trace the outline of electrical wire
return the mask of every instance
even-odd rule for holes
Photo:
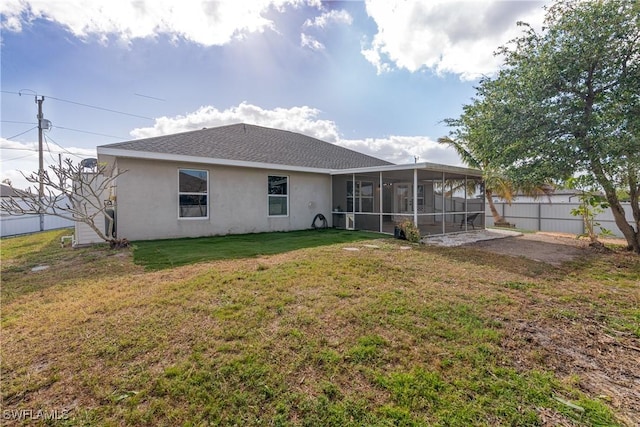
[[[82,159],[86,157],[86,156],[74,153],[70,151],[64,147],[59,144],[49,136],[43,134],[45,141],[49,140],[50,141],[64,151],[64,152]],[[38,152],[38,148],[29,149],[31,148],[11,147],[4,147],[0,146],[0,150],[10,150],[23,151]],[[49,147],[48,150],[50,152],[52,151]]]
[[[47,151],[52,162],[56,163],[56,160],[53,155],[52,151],[49,145],[47,137],[45,135],[44,139],[44,143],[46,146],[46,150],[45,150],[43,146],[43,151],[46,151]]]
[[[1,123],[6,123],[23,124],[27,124],[36,125],[39,123],[35,122],[15,121],[11,120],[0,120]]]
[[[20,133],[7,138],[4,139],[10,140],[17,137],[22,135],[32,130],[37,128],[37,126],[35,126],[25,131]]]
[[[122,137],[111,135],[94,132],[83,130],[54,125],[53,127],[57,129],[61,129],[66,130],[83,133],[101,136],[117,139],[122,140],[126,140],[127,138],[126,137]]]
[[[77,157],[81,159],[83,159],[87,156],[80,155],[72,152],[67,149],[58,143],[49,136],[47,136],[46,134],[44,135],[46,140],[49,140],[59,147],[65,152],[69,154]]]
[[[135,96],[137,96],[151,99],[159,101],[167,101],[164,99],[152,96],[140,94],[138,93],[134,93]]]
[[[145,116],[124,112],[103,107],[96,106],[88,104],[78,102],[64,99],[51,96],[46,96],[46,98],[69,103],[95,109],[114,113],[134,117],[141,118],[149,120],[154,120],[153,118]]]
[[[39,150],[37,149],[33,149],[14,147],[0,147],[0,150],[8,150],[27,151],[32,151],[36,152]]]
[[[14,161],[12,160],[17,160],[33,156],[33,154],[27,154],[29,155],[17,157],[9,159],[0,159],[0,161],[5,162]]]
[[[153,118],[136,114],[130,113],[89,104],[79,102],[65,99],[52,96],[48,95],[35,95],[38,96],[42,96],[46,98],[73,104],[95,109],[114,113],[134,117],[141,118],[149,120],[154,120]],[[21,96],[21,93],[17,92],[4,90],[0,90],[0,92],[4,93],[13,94]]]
[[[88,134],[107,137],[126,141],[127,137],[118,136],[100,133],[89,131],[72,128],[65,127],[63,126],[53,125],[54,128],[83,133]],[[27,124],[36,125],[35,128],[37,128],[37,123],[31,122],[13,121],[5,120],[0,121],[0,122],[4,123]],[[12,138],[22,135],[20,134],[14,136],[10,138]],[[9,137],[5,139],[10,139]],[[28,129],[30,130],[34,128]],[[29,131],[24,131],[27,132]]]

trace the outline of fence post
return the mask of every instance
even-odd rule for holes
[[[541,218],[541,204],[542,203],[538,202],[538,231],[542,231],[541,224],[542,223]]]

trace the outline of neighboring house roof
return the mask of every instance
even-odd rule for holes
[[[16,190],[9,186],[4,184],[0,184],[0,196],[3,197],[19,197],[19,192]]]
[[[236,124],[181,133],[105,145],[98,147],[98,154],[140,158],[151,158],[167,160],[175,159],[188,160],[192,157],[196,158],[228,161],[232,164],[249,166],[253,164],[284,165],[298,168],[321,169],[330,170],[391,165],[391,163],[298,133],[253,125],[240,123]]]

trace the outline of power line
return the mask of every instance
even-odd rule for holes
[[[49,136],[46,136],[45,134],[45,139],[49,140],[59,147],[65,152],[69,154],[77,157],[81,159],[83,159],[87,156],[77,154],[70,151],[61,145],[59,144]]]
[[[26,124],[37,125],[37,122],[28,122],[22,121],[4,120],[0,120],[1,123],[7,123],[22,124]]]
[[[45,135],[44,140],[44,142],[46,146],[46,150],[48,153],[52,161],[55,162],[56,160],[53,155],[52,152],[52,151],[48,143],[47,137]]]
[[[118,136],[89,131],[66,127],[62,126],[54,125],[54,128],[60,129],[77,132],[94,135],[107,137],[126,141],[127,137]],[[6,139],[14,138],[23,134],[33,129],[37,128],[37,123],[32,122],[12,121],[4,121],[3,119],[2,123],[32,124],[36,126],[22,133]]]
[[[17,137],[22,135],[32,130],[37,128],[37,126],[35,126],[25,131],[20,133],[7,138],[4,139],[10,140]]]
[[[94,132],[90,131],[82,130],[60,126],[54,125],[53,127],[58,129],[62,129],[72,131],[89,134],[108,137],[116,139],[124,140],[128,138],[111,135]]]
[[[33,149],[14,147],[0,147],[1,150],[9,150],[26,151],[32,151],[36,152],[39,150],[35,149]]]
[[[63,147],[51,138],[45,134],[45,138],[52,142],[53,143],[67,153],[76,156],[80,158],[85,158],[83,157],[85,156],[74,153]],[[33,148],[35,149],[16,147],[0,147],[0,150],[7,150],[24,151],[28,151],[37,153],[39,149]],[[51,152],[53,150],[49,149],[47,151]]]
[[[151,99],[161,101],[167,101],[164,99],[152,96],[136,93],[133,94],[136,96],[137,96]]]
[[[51,99],[69,103],[86,107],[114,113],[134,117],[141,118],[149,120],[154,120],[153,118],[136,114],[124,112],[103,107],[96,106],[92,105],[64,99],[51,96],[47,96],[48,99]]]
[[[82,106],[86,107],[118,114],[150,120],[154,120],[153,118],[136,114],[121,111],[99,106],[88,104],[47,95],[41,95],[49,99],[50,99]],[[9,91],[5,90],[1,90],[0,92],[9,94],[22,95],[18,92]]]
[[[24,158],[30,157],[33,155],[31,154],[27,154],[29,155],[17,157],[9,159],[1,159],[2,162],[7,162],[15,160],[23,159]]]

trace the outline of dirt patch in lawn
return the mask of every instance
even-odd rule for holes
[[[540,368],[552,370],[559,376],[575,383],[584,391],[608,403],[616,409],[625,425],[640,426],[640,343],[636,334],[618,330],[597,308],[569,302],[562,303],[550,295],[538,295],[537,308],[546,311],[547,315],[524,319],[520,318],[501,319],[509,326],[502,347],[511,354],[516,366],[524,370]],[[573,266],[566,263],[596,256],[611,257],[610,261],[624,270],[630,268],[637,269],[637,257],[620,249],[604,253],[589,245],[589,241],[583,238],[577,239],[575,235],[559,233],[535,233],[467,243],[464,247],[475,248],[498,254],[525,258],[552,265],[570,274]],[[540,414],[544,425],[575,425],[561,414]],[[612,292],[626,292],[632,300],[638,298],[638,288],[610,290]],[[602,239],[607,246],[615,245],[626,246],[624,239]],[[556,316],[549,316],[549,310],[558,312]],[[561,399],[571,400],[564,396],[557,396]]]
[[[597,306],[588,306],[568,299],[563,303],[557,300],[557,296],[538,294],[536,303],[521,301],[526,308],[522,307],[522,312],[541,312],[532,318],[504,318],[508,331],[502,343],[503,348],[510,353],[516,366],[524,370],[540,368],[552,370],[560,377],[576,383],[581,389],[616,408],[625,425],[640,426],[640,373],[637,368],[640,357],[640,342],[636,334],[619,330]],[[621,270],[637,269],[637,257],[620,249],[605,254],[590,246],[587,239],[577,239],[575,235],[556,233],[535,233],[470,243],[463,246],[515,257],[520,257],[550,264],[569,274],[575,268],[580,269],[580,260],[600,256]],[[609,288],[605,287],[590,289],[594,294],[600,292],[600,297],[606,299],[605,292],[626,293],[631,300],[638,299],[638,288]],[[574,425],[571,421],[556,413],[540,413],[544,425]],[[623,239],[605,239],[607,245],[627,245]],[[575,260],[578,264],[564,264]],[[557,396],[568,401],[567,396]],[[616,271],[610,273],[613,278]]]
[[[618,331],[607,331],[608,327],[595,319],[583,319],[579,322],[556,319],[552,321],[531,321],[517,320],[509,325],[510,332],[501,345],[512,354],[516,366],[529,369],[542,362],[546,368],[565,378],[572,378],[582,390],[607,402],[616,409],[626,425],[640,425],[640,374],[637,369],[640,356],[637,339],[631,334]]]
[[[551,264],[556,266],[561,264],[589,254],[593,252],[593,248],[588,245],[588,241],[582,239],[578,239],[573,235],[554,233],[537,233],[533,234],[523,234],[519,236],[508,237],[499,239],[487,240],[471,243],[464,246],[479,248],[495,253],[518,257],[522,257]]]

